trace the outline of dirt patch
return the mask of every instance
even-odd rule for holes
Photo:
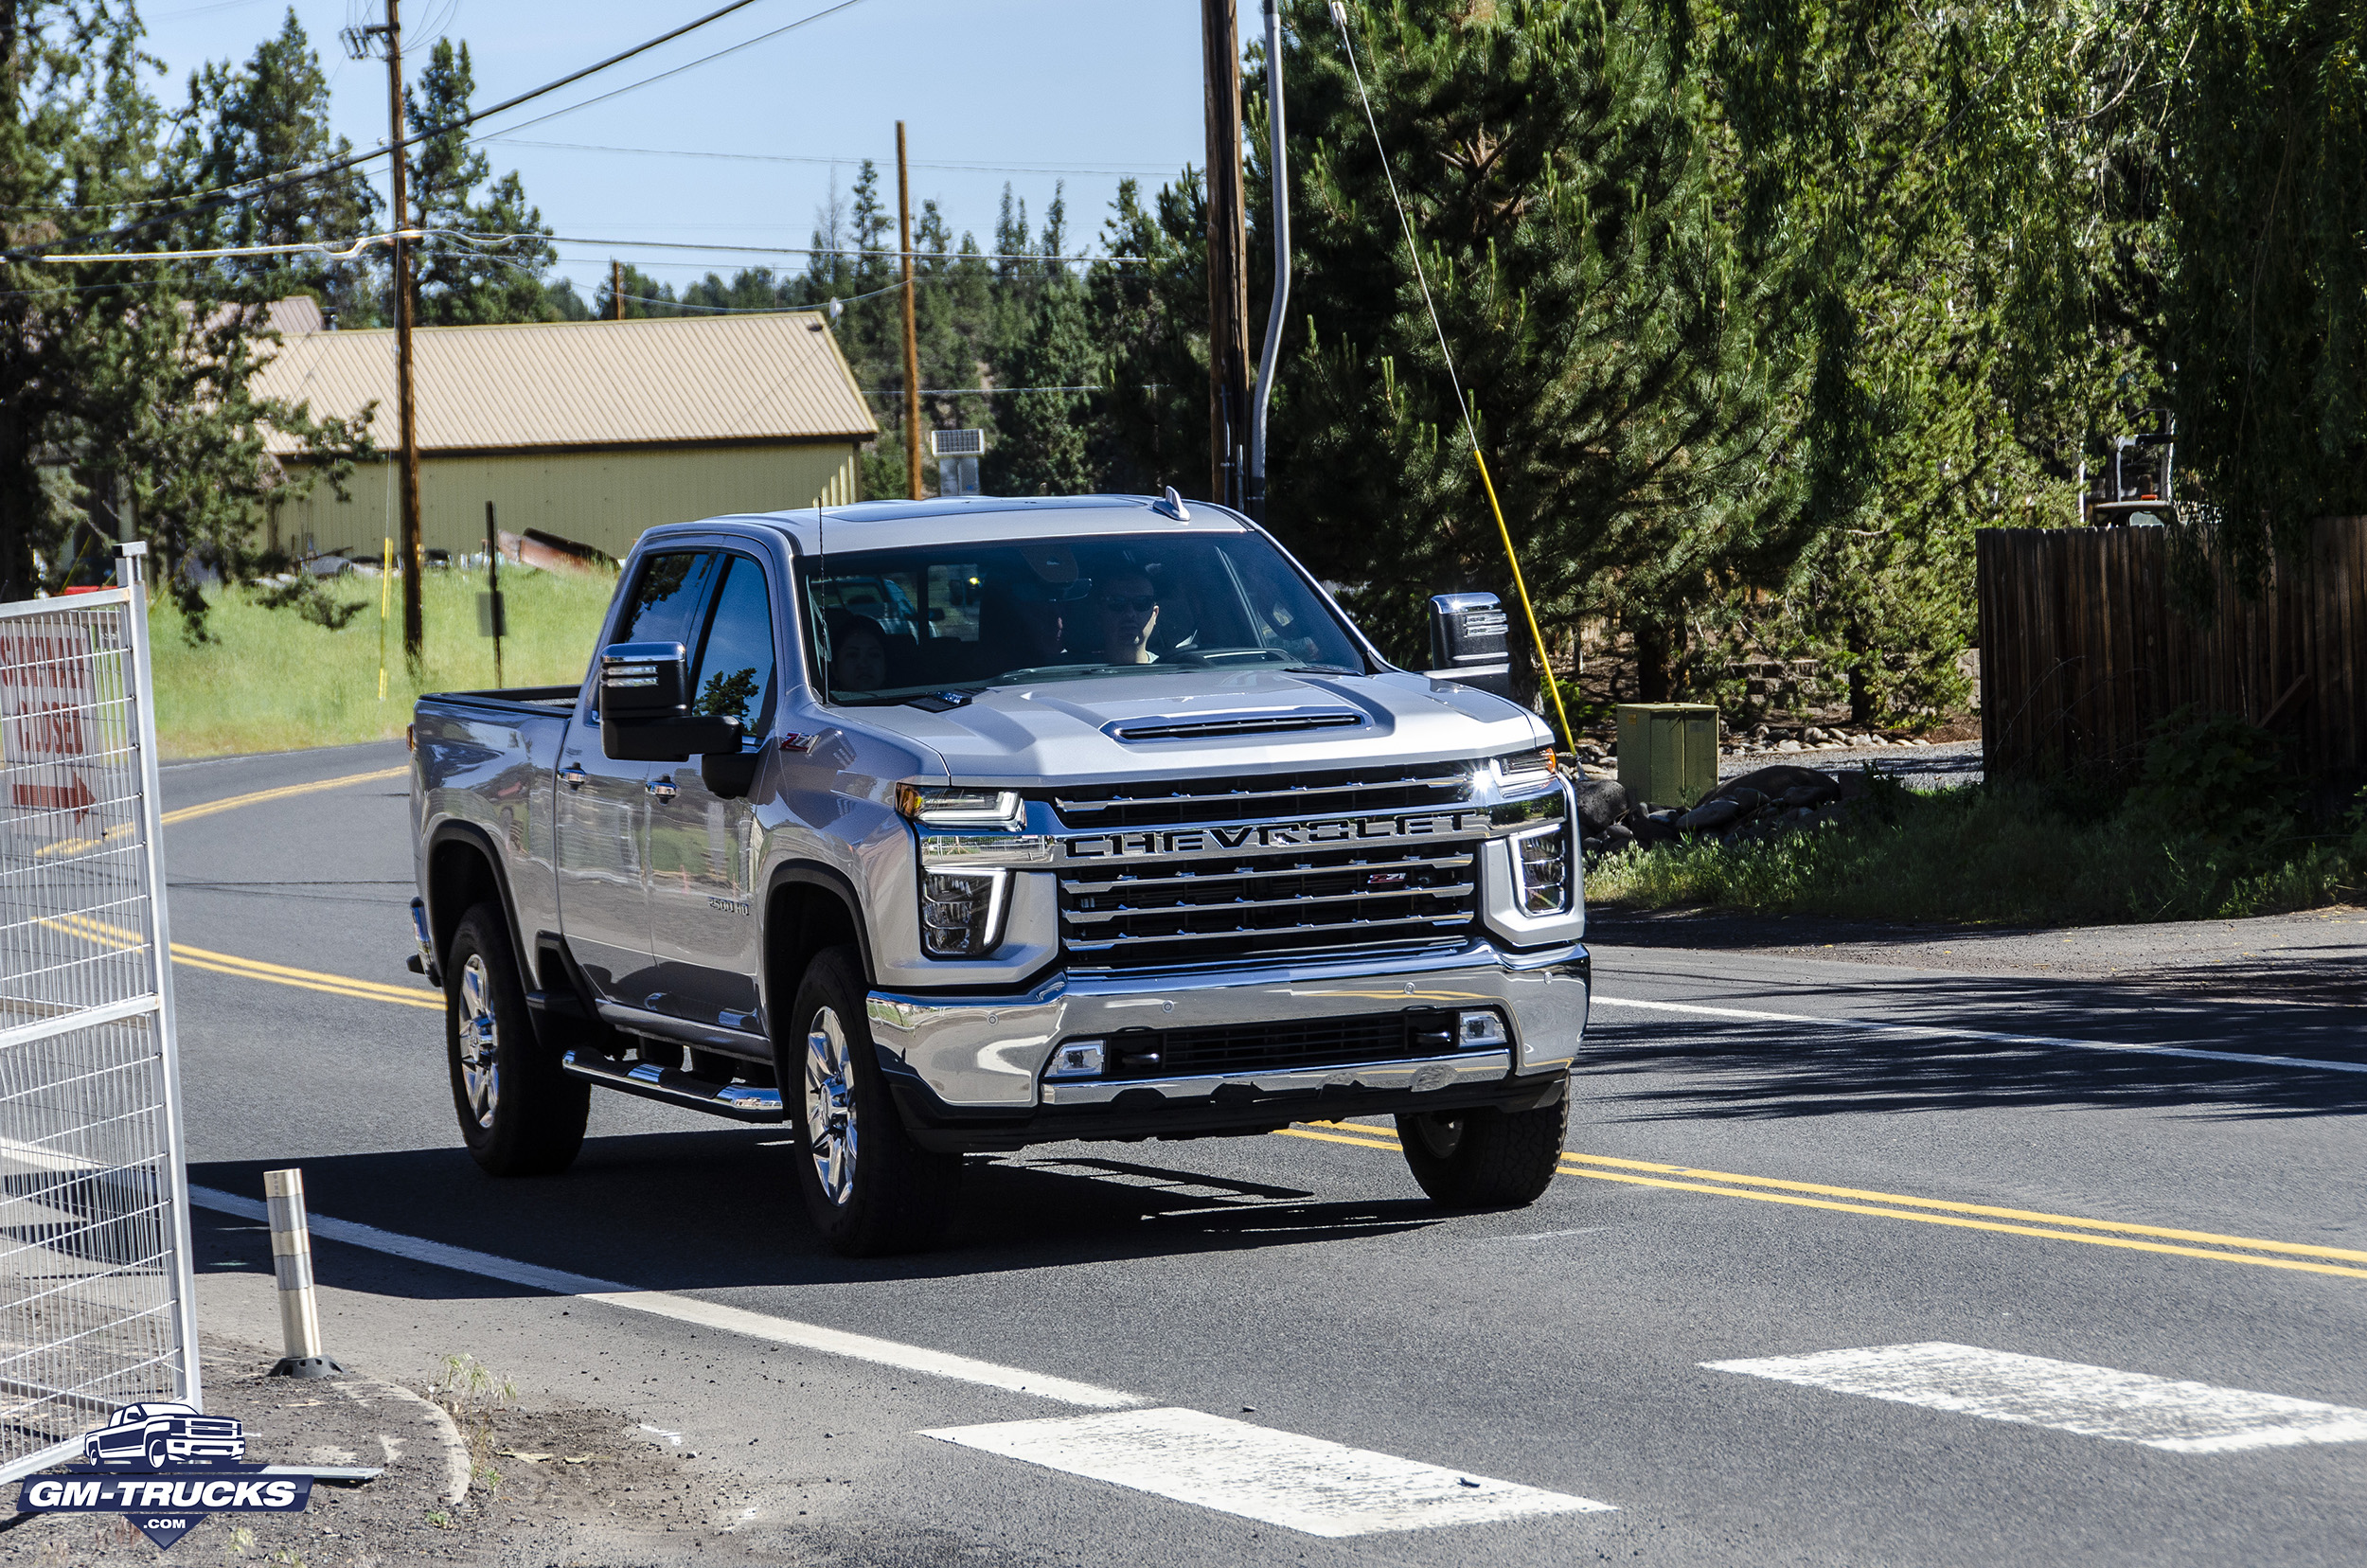
[[[791,1477],[756,1492],[712,1473],[615,1413],[578,1404],[525,1411],[365,1376],[307,1381],[264,1377],[275,1352],[207,1335],[202,1356],[207,1411],[244,1422],[252,1463],[383,1466],[379,1478],[357,1486],[316,1482],[304,1514],[214,1515],[176,1543],[169,1557],[117,1516],[58,1513],[0,1525],[0,1565],[48,1568],[247,1563],[283,1568],[387,1568],[415,1563],[603,1568],[681,1563],[901,1565],[952,1561],[995,1568],[1023,1560],[941,1532],[851,1531],[840,1525],[802,1524],[796,1513],[810,1488],[828,1488],[827,1477]],[[457,1422],[434,1398],[438,1395],[462,1410]]]

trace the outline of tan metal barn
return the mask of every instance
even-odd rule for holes
[[[423,546],[463,555],[484,548],[486,502],[494,502],[504,533],[539,531],[622,557],[648,526],[725,513],[843,504],[858,499],[858,452],[879,428],[819,312],[418,329],[414,334]],[[398,448],[395,332],[373,330],[294,331],[253,383],[258,394],[308,404],[316,415],[354,416],[374,401],[373,440],[389,454]],[[326,484],[270,508],[272,541],[301,554],[341,553],[375,560],[397,530],[397,465],[385,459],[359,465],[342,503]],[[295,441],[275,435],[266,450],[289,467],[305,461]]]

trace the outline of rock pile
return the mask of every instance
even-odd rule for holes
[[[1850,801],[1863,794],[1863,774],[1835,775],[1802,766],[1781,764],[1761,768],[1729,781],[1692,808],[1658,807],[1633,798],[1616,779],[1589,777],[1575,782],[1582,846],[1589,858],[1613,852],[1631,844],[1649,845],[1710,837],[1729,844],[1775,832],[1804,829],[1840,819]]]

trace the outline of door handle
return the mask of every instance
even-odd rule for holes
[[[560,782],[563,783],[571,789],[580,789],[588,780],[589,775],[578,765],[571,764],[558,772],[557,776]]]
[[[652,797],[661,800],[672,800],[679,793],[677,787],[669,777],[662,777],[649,781],[646,787],[649,794]]]

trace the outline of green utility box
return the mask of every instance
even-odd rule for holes
[[[1659,806],[1691,807],[1717,788],[1719,730],[1718,710],[1712,704],[1642,704],[1617,707],[1618,778],[1631,798]]]

